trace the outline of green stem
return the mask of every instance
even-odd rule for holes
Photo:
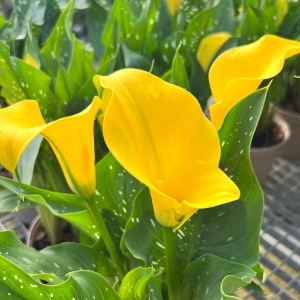
[[[175,255],[176,251],[175,244],[176,240],[176,236],[174,232],[173,233],[172,228],[164,227],[165,252],[166,258],[166,270],[167,274],[168,292],[169,300],[178,300],[177,293],[176,272],[176,257]]]
[[[98,207],[95,201],[91,200],[92,201],[86,201],[86,203],[88,207],[90,212],[93,217],[96,224],[103,240],[111,257],[114,262],[117,269],[122,279],[126,275],[122,262],[117,251],[109,233],[102,216]]]
[[[43,226],[50,240],[52,245],[55,245],[61,242],[63,238],[63,234],[61,224],[61,219],[53,214],[50,210],[45,207],[41,206],[37,206],[37,208],[39,215],[40,215]]]
[[[177,13],[175,13],[175,15],[171,17],[171,21],[172,31],[173,33],[177,31]]]

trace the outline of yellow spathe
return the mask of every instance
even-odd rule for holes
[[[103,102],[108,104],[104,115],[103,126],[104,137],[110,151],[125,169],[150,188],[156,218],[164,226],[178,228],[192,215],[199,209],[212,207],[238,199],[240,192],[234,183],[218,168],[220,156],[220,144],[217,132],[214,127],[204,115],[197,100],[188,92],[174,85],[168,83],[149,73],[140,70],[124,69],[107,77],[95,76],[94,82],[99,92],[104,87]]]
[[[282,70],[285,59],[294,55],[300,53],[300,43],[271,35],[261,37],[258,41],[251,44],[234,48],[222,53],[214,62],[210,69],[209,75],[209,79],[212,93],[216,103],[215,105],[210,106],[211,119],[217,130],[219,129],[228,111],[238,102],[255,91],[264,79],[272,78]]]
[[[49,142],[57,157],[70,187],[73,191],[85,200],[92,199],[95,189],[95,170],[94,137],[93,130],[95,117],[101,105],[101,100],[95,96],[93,103],[82,112],[73,116],[63,118],[48,124],[46,124],[42,116],[37,102],[32,100],[28,100],[20,102],[0,110],[0,162],[9,170],[16,175],[15,171],[19,158],[26,147],[34,137],[40,134]]]
[[[277,15],[276,24],[278,26],[280,26],[284,18],[288,11],[288,5],[287,0],[276,0],[277,4],[276,2]]]
[[[221,47],[231,36],[231,34],[227,32],[217,32],[219,33],[214,33],[207,36],[203,38],[199,46],[197,53],[197,58],[202,68],[206,73],[213,59]]]
[[[167,3],[170,14],[173,16],[178,12],[180,8],[181,0],[167,0]]]
[[[24,62],[36,68],[37,69],[39,69],[39,66],[35,59],[34,59],[32,55],[27,52],[24,57]]]

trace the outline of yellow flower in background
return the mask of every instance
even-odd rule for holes
[[[280,26],[284,18],[288,11],[288,5],[287,0],[276,0],[277,4],[276,5],[277,14],[276,25],[279,26]]]
[[[39,69],[39,66],[35,59],[34,59],[32,55],[27,52],[26,52],[24,56],[24,62],[36,68],[37,69]]]
[[[211,119],[217,130],[220,128],[225,116],[234,105],[241,100],[252,93],[257,89],[264,79],[272,78],[280,72],[283,68],[285,59],[294,55],[300,53],[300,43],[295,41],[285,39],[271,35],[261,37],[258,41],[251,44],[234,48],[223,53],[215,60],[210,69],[209,75],[209,79],[212,93],[216,103],[215,105],[210,106]]]
[[[204,115],[197,100],[188,92],[174,85],[168,83],[149,73],[143,71],[130,69],[124,69],[109,76],[94,76],[94,82],[101,95],[104,88],[102,99],[104,103],[108,103],[103,122],[103,132],[106,143],[111,152],[125,169],[150,188],[154,211],[157,219],[163,226],[179,228],[186,221],[199,209],[212,207],[233,201],[238,199],[240,195],[239,188],[218,168],[220,156],[220,144],[217,132],[214,127]]]
[[[93,130],[95,117],[101,105],[101,100],[95,96],[93,103],[82,112],[73,116],[63,118],[48,124],[46,124],[42,116],[37,102],[32,100],[27,100],[19,102],[9,107],[0,110],[0,139],[1,143],[0,152],[0,163],[16,176],[16,167],[19,159],[28,144],[40,133],[50,144],[61,166],[70,188],[83,199],[88,200],[93,197],[95,189],[95,170],[94,137]]]
[[[231,36],[231,34],[227,32],[217,32],[219,33],[214,33],[207,36],[203,38],[199,46],[197,53],[197,58],[202,68],[206,73],[213,59],[221,47]]]
[[[173,16],[178,12],[180,8],[181,0],[167,0],[167,3],[170,14]]]

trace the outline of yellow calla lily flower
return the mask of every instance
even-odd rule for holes
[[[209,79],[212,93],[216,103],[215,105],[210,106],[211,118],[213,123],[217,129],[219,129],[228,111],[238,102],[255,91],[264,79],[272,78],[280,72],[283,68],[285,59],[294,55],[300,53],[300,43],[295,41],[285,39],[271,35],[261,37],[258,41],[251,44],[234,48],[222,53],[215,61],[210,69],[209,75]]]
[[[277,14],[276,25],[279,26],[280,26],[284,18],[288,11],[288,5],[287,0],[276,0],[277,4],[276,3]]]
[[[24,59],[25,63],[26,63],[36,68],[37,69],[39,69],[39,65],[38,64],[32,55],[27,52],[24,57]]]
[[[178,12],[180,8],[181,0],[167,0],[167,3],[170,14],[173,16]]]
[[[154,211],[157,219],[163,226],[179,228],[186,221],[199,209],[212,207],[233,201],[238,199],[240,195],[239,188],[218,168],[220,156],[220,144],[217,132],[214,127],[204,115],[197,100],[188,92],[174,85],[170,84],[151,74],[143,71],[130,69],[124,69],[109,76],[94,76],[94,82],[99,92],[104,88],[103,97],[103,103],[108,103],[103,122],[103,134],[108,147],[117,160],[134,176],[150,188]]]
[[[40,134],[49,142],[58,159],[68,183],[71,189],[83,199],[88,200],[93,197],[95,189],[95,169],[94,165],[95,161],[93,128],[95,117],[101,105],[101,100],[95,96],[93,103],[82,112],[73,116],[63,118],[48,124],[44,121],[37,102],[32,100],[27,100],[19,102],[9,107],[0,110],[0,139],[1,143],[0,152],[0,162],[16,176],[16,168],[19,158],[26,147],[34,137]]]
[[[219,33],[214,33],[207,36],[203,38],[199,46],[197,53],[197,58],[202,68],[206,73],[213,59],[218,51],[221,47],[231,36],[231,34],[227,32],[217,32]]]

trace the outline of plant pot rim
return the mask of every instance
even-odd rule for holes
[[[33,247],[34,238],[37,232],[41,226],[41,220],[40,215],[37,215],[33,220],[30,225],[28,231],[27,237],[26,238],[25,243],[27,247]]]
[[[273,119],[273,120],[284,132],[284,136],[283,140],[276,144],[271,146],[263,147],[251,147],[250,149],[251,153],[255,154],[257,153],[261,153],[265,152],[266,154],[270,152],[270,151],[274,151],[279,149],[285,145],[290,138],[291,134],[291,129],[289,125],[282,117],[276,116]]]

